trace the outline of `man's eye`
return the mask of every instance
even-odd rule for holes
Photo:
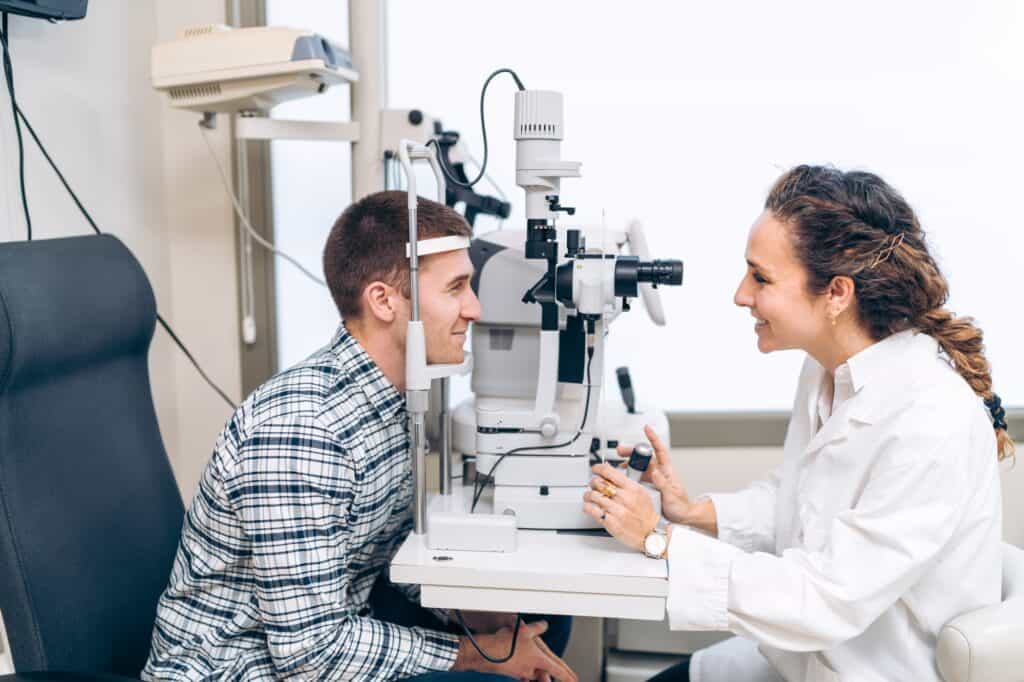
[[[768,282],[768,280],[764,278],[764,277],[757,273],[754,273],[753,276],[756,282],[761,283],[759,284],[764,284]]]

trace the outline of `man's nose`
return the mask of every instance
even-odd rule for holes
[[[470,288],[468,288],[468,297],[469,299],[463,307],[462,316],[466,319],[473,321],[476,321],[480,319],[482,312],[482,308],[479,300],[474,291]]]

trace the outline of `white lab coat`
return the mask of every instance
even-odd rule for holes
[[[674,630],[728,630],[740,636],[697,653],[690,666],[694,682],[725,680],[851,681],[940,680],[933,658],[939,628],[960,613],[999,602],[1001,595],[1001,497],[994,431],[982,402],[943,357],[934,338],[907,330],[875,344],[848,360],[853,393],[819,429],[818,400],[826,379],[824,368],[809,357],[804,365],[786,438],[782,465],[766,478],[737,493],[709,495],[717,512],[719,539],[676,525],[669,547],[669,623]]]

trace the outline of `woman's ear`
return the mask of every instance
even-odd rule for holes
[[[393,287],[381,281],[373,281],[364,288],[362,298],[364,314],[367,314],[384,323],[394,322],[397,312],[394,305],[394,296],[398,294]]]
[[[852,277],[841,275],[832,278],[827,290],[828,304],[829,310],[837,316],[849,308],[855,301],[855,285]]]

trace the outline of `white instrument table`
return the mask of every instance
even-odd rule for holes
[[[668,584],[667,561],[648,559],[639,552],[627,549],[612,537],[587,532],[518,530],[517,552],[510,553],[434,550],[428,548],[426,535],[410,534],[392,560],[390,575],[392,582],[421,584],[421,605],[436,608],[638,619],[659,621],[664,619]]]

